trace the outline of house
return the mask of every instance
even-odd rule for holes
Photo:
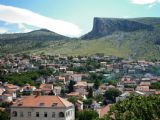
[[[120,95],[121,96],[116,97],[116,102],[123,100],[129,97],[130,93],[128,92],[126,92]]]
[[[149,82],[140,82],[140,86],[150,86],[152,84]]]
[[[149,86],[137,86],[136,90],[142,92],[149,92]]]
[[[151,80],[151,78],[142,78],[141,81],[146,82],[150,82]]]
[[[107,62],[100,62],[100,65],[104,67],[105,67]]]
[[[121,91],[125,90],[124,89],[124,85],[119,82],[118,81],[116,88]]]
[[[62,98],[58,96],[28,96],[26,97],[25,97],[20,100],[19,100],[12,105],[10,109],[11,109],[11,120],[75,120],[75,108],[73,104]]]
[[[54,94],[56,95],[60,95],[61,93],[61,91],[62,87],[60,86],[55,86],[53,89]]]
[[[109,88],[104,84],[101,84],[99,87],[99,93],[103,93],[101,94],[105,93],[105,91]]]
[[[38,84],[42,84],[45,83],[45,79],[42,77],[38,77],[40,78],[36,79],[36,83]]]
[[[61,84],[66,84],[66,78],[61,76],[58,77],[58,82],[63,83]]]
[[[82,79],[82,74],[75,74],[71,75],[71,80],[75,81],[76,82],[80,82]]]
[[[49,75],[46,79],[46,83],[52,83],[56,81],[55,77],[52,75],[50,77]]]
[[[94,87],[94,83],[87,83],[87,87],[89,88],[93,88]]]
[[[5,90],[4,88],[0,88],[0,95],[2,95]]]
[[[14,89],[18,90],[19,88],[20,87],[12,84],[7,84],[9,83],[3,85],[6,90],[10,89]]]
[[[95,101],[94,100],[91,106],[92,109],[95,110],[100,109],[100,103],[98,103]]]
[[[82,82],[77,82],[74,86],[74,88],[75,92],[79,92],[81,95],[85,95],[87,91],[86,88],[87,90],[87,82],[81,81]]]
[[[79,110],[83,110],[83,102],[79,100],[77,100],[76,105],[78,109]]]
[[[73,63],[73,67],[80,67],[81,65],[81,63]]]
[[[99,109],[97,109],[98,115],[99,113],[99,118],[103,118],[110,110],[111,106],[111,104],[107,104],[109,105],[103,107]]]
[[[13,101],[13,97],[12,94],[2,94],[4,95],[0,95],[0,101],[3,102],[12,102]]]
[[[0,108],[0,112],[3,111],[5,111],[5,108],[1,107]]]
[[[32,86],[28,84],[24,85],[21,89],[21,93],[22,92],[25,94],[32,94],[35,89],[36,91],[36,87],[34,86]]]
[[[39,88],[41,89],[42,93],[46,95],[52,92],[53,88],[53,84],[41,84]]]
[[[67,96],[68,97],[79,97],[80,96],[79,92],[70,92],[72,93],[68,93]]]
[[[66,66],[60,66],[59,71],[62,72],[66,72],[67,68]]]
[[[72,71],[66,71],[67,74],[71,75],[75,72]]]

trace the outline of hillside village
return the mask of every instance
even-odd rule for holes
[[[110,109],[112,105],[127,98],[131,95],[147,96],[154,94],[160,94],[160,61],[150,61],[140,60],[124,59],[114,56],[105,56],[102,54],[97,54],[90,56],[76,56],[54,55],[55,56],[47,55],[32,55],[18,54],[16,55],[10,54],[0,57],[0,111],[9,111],[11,120],[17,120],[17,117],[23,118],[23,120],[32,119],[32,117],[38,118],[40,117],[46,120],[53,118],[57,120],[75,120],[78,112],[88,109],[95,111],[98,115],[99,118],[103,118],[107,113]],[[31,108],[39,111],[32,111]],[[52,108],[56,111],[52,112]]]

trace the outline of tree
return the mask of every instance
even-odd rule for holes
[[[76,103],[78,99],[76,98],[78,97],[71,96],[73,97],[69,97],[68,100],[69,101],[74,104]]]
[[[93,90],[94,89],[90,88],[88,90],[88,98],[92,98],[93,96]]]
[[[66,93],[65,95],[66,91],[64,87],[63,89],[62,87],[60,95],[63,97],[66,95]]]
[[[116,97],[117,97],[122,94],[121,91],[117,90],[119,89],[114,88],[110,88],[110,89],[106,91],[104,95],[106,99],[111,100],[109,101],[115,102]]]
[[[93,101],[94,100],[90,98],[86,100],[83,100],[84,108],[90,108],[91,105]]]
[[[98,113],[97,112],[93,110],[86,109],[82,111],[79,111],[77,116],[78,120],[95,120],[93,119],[98,118]]]
[[[103,102],[104,100],[104,98],[102,94],[99,94],[94,96],[94,100],[96,100],[98,102]]]
[[[69,83],[68,88],[69,93],[72,92],[74,92],[74,89],[75,81],[71,80]]]
[[[154,82],[156,83],[152,83],[150,87],[152,89],[160,89],[160,82]]]
[[[139,96],[133,95],[128,98],[128,99],[121,101],[120,101],[111,107],[111,109],[109,113],[109,115],[113,115],[114,113],[115,119],[116,120],[159,120],[160,118],[160,95],[143,96]]]
[[[94,83],[94,88],[97,90],[99,88],[100,82],[97,78]]]
[[[9,113],[5,111],[0,111],[0,120],[9,120]]]
[[[115,85],[117,85],[117,81],[115,80],[109,80],[107,81],[109,85],[117,86]]]

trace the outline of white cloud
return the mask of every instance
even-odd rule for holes
[[[24,24],[20,23],[18,24],[17,24],[20,31],[21,29],[21,32],[30,32],[34,30],[32,29],[27,28]]]
[[[0,33],[2,34],[3,33],[7,33],[9,31],[5,28],[0,28]]]
[[[131,0],[131,2],[135,4],[146,5],[152,5],[156,3],[160,2],[160,0]]]
[[[64,22],[66,21],[52,19],[48,17],[44,16],[41,15],[33,12],[29,10],[15,7],[9,6],[4,5],[0,4],[0,20],[13,24],[18,24],[20,28],[21,28],[25,27],[22,25],[24,24],[37,27],[40,28],[45,28],[52,31],[63,35],[72,36],[80,36],[81,32],[79,28],[75,25],[69,22]]]

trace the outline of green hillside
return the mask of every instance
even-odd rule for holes
[[[120,33],[115,33],[109,36],[94,40],[74,40],[68,41],[50,42],[46,47],[39,49],[32,50],[29,52],[33,53],[37,53],[56,54],[75,55],[91,55],[97,53],[103,53],[106,55],[115,55],[121,57],[129,57],[145,59],[151,59],[160,58],[160,52],[159,45],[155,44],[155,42],[151,40],[154,36],[155,37],[154,33],[150,33],[146,31],[138,31],[136,32],[129,33],[125,33],[119,32]]]
[[[58,34],[44,29],[35,31],[28,33],[10,34],[6,34],[0,35],[0,54],[11,53],[30,53],[39,54],[43,53],[48,54],[54,54],[77,55],[91,55],[97,53],[103,53],[106,55],[114,55],[127,58],[129,57],[141,59],[160,59],[160,18],[145,18],[125,19],[103,18],[95,18],[92,31],[88,33],[80,38],[75,39],[63,36]]]

